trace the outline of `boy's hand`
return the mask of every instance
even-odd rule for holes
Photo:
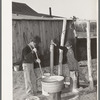
[[[36,62],[40,63],[41,62],[40,59],[37,59]]]
[[[52,44],[56,46],[58,45],[52,41]]]
[[[37,50],[36,48],[35,48],[31,51],[34,51],[36,54]]]

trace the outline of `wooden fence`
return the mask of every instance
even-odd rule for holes
[[[50,43],[50,42],[52,39],[56,39],[58,41],[60,40],[60,36],[62,31],[62,20],[42,20],[44,19],[40,20],[34,20],[30,19],[32,20],[27,19],[29,20],[17,19],[13,19],[12,22],[12,26],[13,42],[13,63],[17,62],[21,60],[21,56],[22,48],[26,46],[27,42],[28,44],[30,40],[36,36],[38,36],[41,40],[40,47],[40,51],[42,55],[46,52],[49,51]]]
[[[13,42],[13,63],[15,63],[21,61],[22,50],[24,46],[25,47],[27,43],[36,36],[38,36],[40,38],[41,42],[39,46],[40,47],[39,50],[40,54],[45,56],[46,58],[49,54],[50,45],[50,41],[53,39],[54,41],[54,39],[59,42],[60,40],[61,35],[62,31],[63,19],[43,18],[36,18],[38,19],[31,17],[28,18],[24,17],[13,17],[12,22],[12,26]],[[68,20],[67,21],[67,31],[69,30],[69,26],[71,21],[73,20],[70,19]],[[72,34],[68,34],[70,35],[69,37],[71,36],[72,38]],[[45,63],[47,63],[46,61]]]

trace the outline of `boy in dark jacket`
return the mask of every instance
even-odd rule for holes
[[[75,59],[74,54],[72,47],[73,46],[69,43],[71,42],[67,42],[65,46],[66,47],[68,51],[67,52],[67,56],[66,54],[67,58],[67,61],[70,72],[70,90],[73,92],[78,92],[77,88],[78,86],[76,85],[79,85],[78,74],[79,69],[78,71],[79,64],[78,66],[78,61]]]
[[[37,59],[35,53],[36,51],[37,53],[36,45],[37,45],[35,41],[31,41],[27,46],[23,48],[22,53],[22,64],[24,72],[25,86],[26,90],[26,94],[30,96],[31,95],[33,95],[37,93],[36,78],[34,71],[34,63],[36,62],[40,63],[40,59]]]

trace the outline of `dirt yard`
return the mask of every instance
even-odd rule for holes
[[[72,95],[68,95],[68,93],[64,92],[63,91],[61,97],[62,99],[60,100],[97,100],[97,82],[96,84],[97,78],[97,63],[96,59],[94,59],[92,60],[93,76],[94,83],[95,87],[94,85],[94,90],[90,90],[87,88],[88,84],[86,83],[88,80],[87,66],[85,65],[87,65],[86,61],[83,61],[79,62],[80,66],[80,70],[79,68],[80,72],[79,74],[80,76],[80,84],[82,89],[81,90],[79,93],[78,97],[75,98],[77,99],[70,99],[76,96],[74,94]],[[25,87],[24,82],[23,71],[13,71],[13,100],[24,100],[26,95],[25,94]],[[48,100],[42,95],[41,94],[41,80],[38,80],[37,83],[38,91],[38,95],[40,98],[40,100]],[[64,65],[63,66],[63,73],[65,77],[68,77],[68,68],[66,64]],[[46,73],[50,72],[50,67],[46,67],[41,70],[44,70],[42,71]],[[39,75],[40,71],[39,68],[37,68],[35,69],[36,77],[38,78],[40,74]],[[57,66],[54,66],[54,74],[57,74]]]

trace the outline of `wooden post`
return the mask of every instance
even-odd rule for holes
[[[67,18],[63,19],[63,24],[61,37],[61,41],[60,45],[63,46],[64,46],[65,35],[66,31],[66,19]],[[63,50],[59,50],[59,60],[58,71],[58,75],[62,75],[62,67],[63,55]]]
[[[90,23],[91,22],[87,21],[87,58],[88,72],[90,84],[89,86],[92,90],[93,88],[93,83],[92,72],[91,59],[91,45],[90,32]]]
[[[53,71],[54,63],[54,44],[53,46],[52,41],[51,39],[50,51],[50,63],[51,71],[51,75],[53,75]]]

